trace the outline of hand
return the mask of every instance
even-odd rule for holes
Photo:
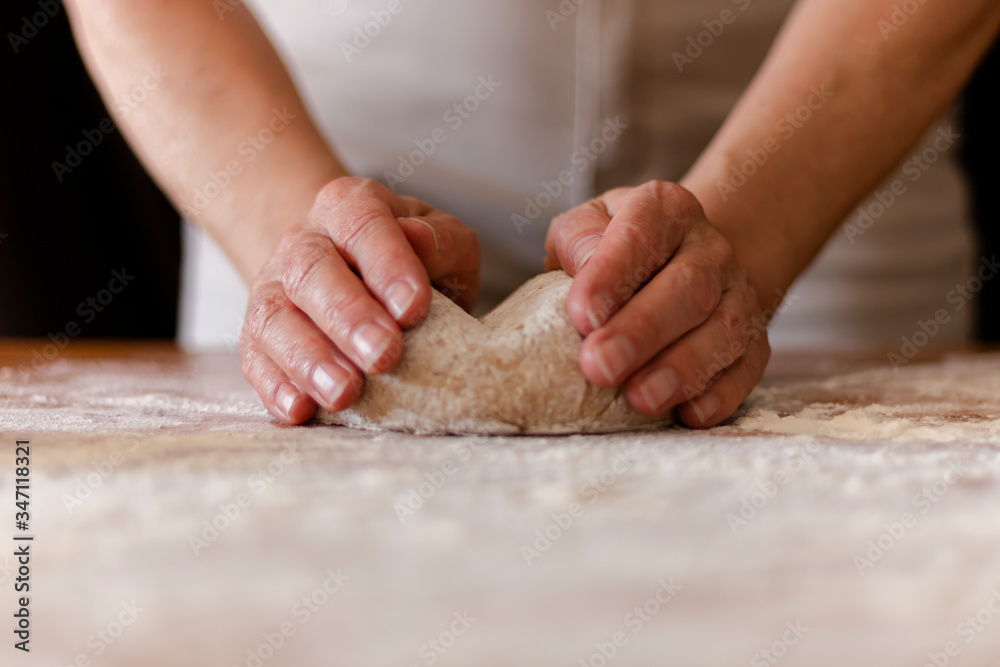
[[[695,427],[712,427],[730,416],[760,379],[770,355],[766,327],[754,289],[726,239],[709,223],[697,199],[680,185],[653,180],[638,187],[614,189],[553,219],[546,240],[546,269],[562,268],[574,278],[566,305],[576,329],[585,337],[579,361],[586,379],[600,387],[624,385],[629,403],[643,414],[659,415],[679,405],[677,414],[685,424]]]
[[[465,309],[473,307],[479,290],[479,247],[475,234],[457,220],[416,199],[397,196],[373,180],[349,177],[332,181],[320,191],[307,219],[290,230],[252,284],[241,340],[243,372],[272,414],[285,423],[298,424],[312,417],[318,404],[332,411],[346,409],[360,397],[365,373],[382,373],[395,366],[402,352],[402,330],[416,325],[428,313],[433,283]]]

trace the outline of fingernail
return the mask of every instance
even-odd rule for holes
[[[276,393],[276,401],[279,407],[284,413],[286,417],[291,418],[294,406],[296,402],[302,395],[298,388],[290,382],[286,382],[281,385]]]
[[[412,304],[416,296],[416,290],[411,283],[405,280],[401,280],[392,284],[388,289],[385,296],[390,311],[394,318],[398,320],[405,314]]]
[[[572,255],[575,267],[577,271],[583,268],[584,264],[592,257],[596,250],[602,237],[600,234],[591,234],[583,237],[577,240],[572,250]]]
[[[603,291],[599,291],[593,295],[587,305],[586,314],[588,319],[594,330],[598,329],[606,323],[617,310],[617,304],[610,294]]]
[[[720,406],[719,400],[714,394],[708,393],[690,402],[691,406],[699,420],[703,425],[714,417]]]
[[[369,322],[360,326],[353,335],[352,339],[356,352],[363,361],[365,366],[369,369],[375,367],[380,358],[391,343],[393,338],[393,333],[379,324]]]
[[[615,382],[618,377],[623,374],[632,363],[635,356],[634,350],[631,342],[623,336],[618,335],[610,338],[596,348],[595,354],[596,360],[601,371],[609,383]]]
[[[676,392],[680,383],[677,375],[671,368],[656,370],[643,379],[639,387],[640,393],[650,410],[659,410]]]
[[[441,252],[440,238],[436,229],[430,224],[427,221],[417,218],[410,217],[405,219],[417,222],[421,224],[430,230],[432,234],[435,246],[437,252]]]
[[[350,381],[350,374],[343,367],[328,361],[318,363],[312,374],[312,381],[316,389],[322,397],[326,407],[333,406],[343,394]]]

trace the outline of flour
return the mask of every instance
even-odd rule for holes
[[[973,442],[1000,443],[1000,355],[954,355],[933,363],[911,365],[896,372],[882,366],[858,372],[765,384],[755,389],[734,421],[708,431],[706,435],[765,435],[859,441],[950,443]],[[67,359],[26,377],[8,366],[0,369],[0,428],[7,432],[30,431],[98,432],[114,430],[151,431],[166,428],[225,430],[244,433],[267,433],[278,427],[239,372],[239,359],[234,355],[202,355],[181,363],[162,363],[132,359],[119,361]]]
[[[747,412],[726,429],[730,432],[761,433],[816,436],[824,438],[869,441],[912,441],[941,443],[964,442],[1000,442],[1000,356],[977,355],[973,358],[956,355],[935,363],[914,366],[897,371],[881,368],[819,379],[804,380],[757,388],[746,402]]]

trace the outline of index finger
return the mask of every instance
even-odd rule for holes
[[[364,181],[345,194],[341,191],[321,191],[317,201],[317,213],[313,219],[326,229],[338,250],[351,269],[358,272],[369,291],[404,329],[415,326],[428,311],[431,298],[431,286],[428,274],[396,219],[413,214],[409,207],[386,188],[373,181]]]
[[[567,303],[568,312],[577,330],[585,336],[601,327],[646,283],[666,264],[681,244],[692,217],[700,213],[700,207],[691,194],[679,186],[670,183],[652,182],[628,191],[614,190],[603,198],[611,219],[602,237],[585,265],[579,269],[571,287]]]

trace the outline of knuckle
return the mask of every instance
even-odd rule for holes
[[[749,333],[747,329],[745,319],[738,312],[728,309],[717,309],[717,316],[725,334],[727,346],[726,351],[736,357],[741,356],[747,348],[749,341]]]
[[[564,211],[557,216],[561,221],[569,221],[587,215],[607,215],[608,212],[605,203],[599,198],[595,197],[579,204],[568,210]]]
[[[315,239],[299,242],[287,255],[281,271],[281,283],[285,291],[293,301],[299,300],[315,276],[316,271],[321,265],[336,249]]]
[[[662,255],[663,238],[659,230],[660,226],[656,222],[657,218],[655,215],[651,216],[645,216],[644,219],[654,224],[634,224],[629,226],[628,233],[632,247],[637,249],[643,254]]]
[[[429,213],[432,209],[422,201],[412,196],[397,195],[396,198],[400,205],[401,211],[408,215],[420,217]]]
[[[664,199],[671,200],[679,197],[686,192],[683,188],[676,183],[671,181],[667,181],[654,179],[644,184],[652,190],[655,194]]]
[[[337,215],[334,224],[334,232],[338,245],[347,250],[350,254],[355,255],[364,250],[367,240],[372,234],[386,212],[377,206],[366,205],[357,212],[350,212],[344,211],[342,215]]]
[[[324,330],[334,330],[338,329],[345,330],[352,328],[353,324],[366,316],[373,302],[367,297],[353,290],[334,290],[325,295],[320,308],[320,315]]]
[[[565,211],[553,217],[551,222],[551,226],[557,229],[562,233],[566,223],[574,214],[574,210],[569,211]]]
[[[586,205],[592,205],[600,211],[607,212],[609,202],[614,202],[631,194],[634,188],[626,186],[622,186],[606,191],[603,195],[591,199]]]
[[[289,369],[302,378],[307,378],[309,375],[309,370],[314,363],[314,360],[320,358],[314,342],[310,339],[299,337],[294,337],[289,339],[283,347],[282,354]]]
[[[358,177],[342,177],[329,182],[320,189],[315,199],[314,207],[322,209],[332,209],[336,207],[347,197],[358,190],[362,187],[366,179]]]
[[[676,267],[676,280],[678,284],[680,293],[684,295],[692,314],[703,321],[710,315],[717,305],[720,292],[717,275],[700,264],[687,263]]]
[[[288,299],[284,295],[272,291],[263,293],[252,298],[248,310],[244,328],[247,336],[253,341],[262,341],[267,334],[276,319],[287,311],[290,306]]]
[[[741,272],[745,278],[745,272],[738,263],[735,251],[730,243],[723,237],[721,233],[714,232],[715,239],[714,252],[717,261],[722,266],[735,268],[737,277]]]
[[[668,206],[670,210],[682,217],[700,217],[702,213],[702,208],[696,197],[688,190],[674,182],[655,180],[647,183],[657,200]]]

